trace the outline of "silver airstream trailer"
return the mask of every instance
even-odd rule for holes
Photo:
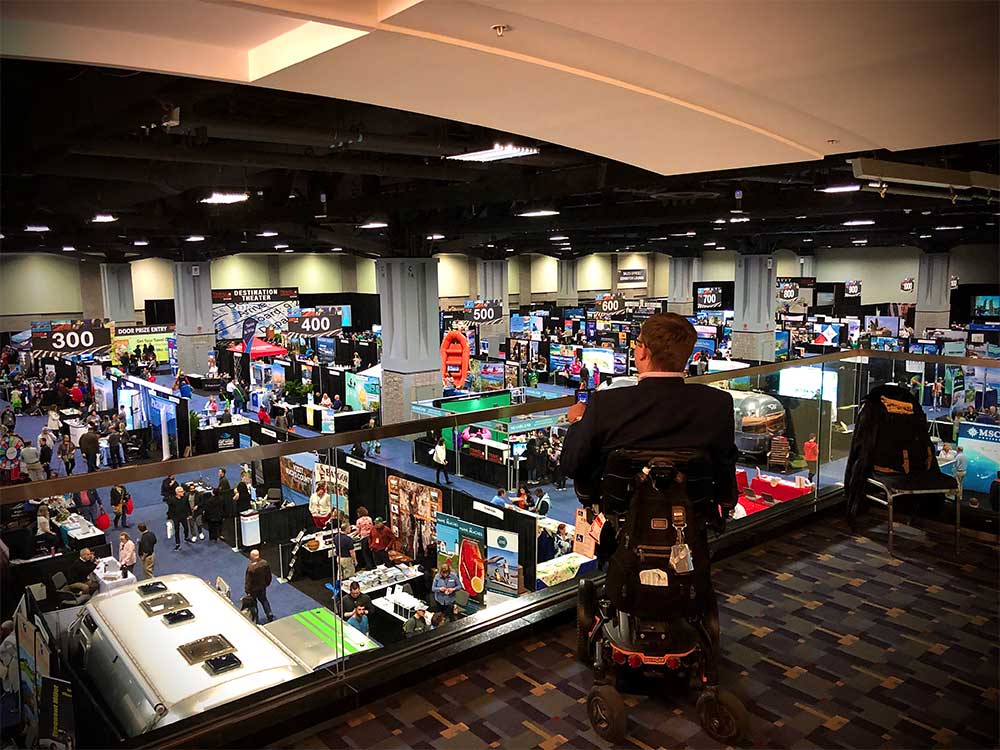
[[[72,662],[104,700],[126,734],[133,737],[306,674],[308,670],[263,629],[244,618],[232,603],[201,578],[173,573],[93,596],[69,630],[69,651]]]

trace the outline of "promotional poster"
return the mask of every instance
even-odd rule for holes
[[[958,445],[962,447],[968,459],[968,466],[963,488],[988,494],[992,482],[1000,469],[1000,426],[977,423],[963,422],[959,428]]]
[[[490,528],[486,528],[487,552],[487,590],[492,593],[513,597],[518,596],[520,570],[518,562],[518,538],[516,532],[511,532]]]
[[[439,489],[401,478],[394,475],[388,475],[387,480],[389,503],[389,521],[392,531],[399,538],[400,552],[415,562],[425,560],[433,555],[437,547],[436,522],[441,506],[441,493]]]
[[[463,588],[470,596],[470,600],[483,606],[486,584],[486,569],[485,532],[484,527],[469,523],[454,516],[438,512],[437,519],[438,557],[438,566],[448,561],[458,576]]]
[[[298,505],[307,504],[312,493],[314,468],[316,461],[315,453],[302,453],[289,456],[282,456],[279,460],[280,477],[282,493],[282,498]]]
[[[289,311],[299,307],[298,292],[297,287],[285,287],[281,288],[239,289],[212,290],[212,310],[217,339],[242,340],[243,322],[250,317],[256,320],[256,336],[265,336],[268,328],[280,331],[286,330]]]
[[[314,479],[313,490],[320,482],[325,482],[327,486],[327,491],[333,499],[335,509],[346,512],[348,511],[348,496],[349,474],[345,469],[337,468],[326,464],[316,463],[314,470]]]
[[[152,345],[158,362],[169,361],[168,340],[173,337],[175,328],[173,324],[167,325],[143,326],[115,326],[111,345],[112,359],[116,364],[120,364],[122,353],[132,353],[138,346],[141,352],[148,345]]]
[[[380,399],[380,380],[376,377],[369,376],[359,373],[345,372],[345,401],[350,410],[378,412]]]

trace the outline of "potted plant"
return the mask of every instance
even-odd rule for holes
[[[290,403],[297,404],[304,403],[307,399],[307,395],[312,389],[299,381],[286,381],[284,387],[285,400]]]

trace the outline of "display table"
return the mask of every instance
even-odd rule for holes
[[[385,594],[389,587],[407,583],[421,577],[422,573],[414,567],[402,563],[397,566],[388,566],[379,565],[374,570],[360,571],[350,580],[358,582],[362,592],[374,599]]]
[[[98,563],[95,569],[94,574],[98,581],[99,587],[99,592],[102,593],[133,584],[137,582],[135,575],[130,573],[123,573],[120,568],[113,572],[109,569],[109,561],[117,563],[113,558],[101,558]]]
[[[252,435],[255,423],[245,417],[233,415],[231,422],[227,423],[218,422],[216,417],[214,425],[211,418],[207,424],[200,425],[195,436],[195,446],[197,454],[206,454],[240,447],[239,435],[243,434]]]
[[[314,527],[308,505],[291,505],[275,509],[270,508],[259,511],[248,511],[240,515],[240,533],[239,546],[246,547],[262,544],[284,542],[295,537],[300,531]]]
[[[349,410],[334,413],[334,432],[339,433],[361,429],[367,426],[370,419],[375,413],[364,410]],[[299,423],[316,432],[322,432],[323,413],[325,408],[316,404],[302,406],[305,421]]]
[[[222,379],[217,375],[204,375],[197,373],[186,373],[189,382],[192,387],[199,390],[214,391],[220,391],[222,387]]]
[[[301,575],[314,580],[330,580],[333,573],[333,566],[331,555],[335,535],[342,532],[326,529],[302,537],[296,560],[296,576]],[[352,536],[350,537],[355,549],[360,547],[360,540]],[[318,541],[318,545],[314,550],[305,545],[312,540]],[[290,541],[294,544],[296,540],[293,537]]]
[[[72,513],[66,521],[56,524],[60,531],[64,546],[72,550],[81,550],[85,548],[106,543],[105,533],[101,531],[88,520],[79,514]]]
[[[794,483],[783,480],[779,480],[775,486],[772,486],[771,482],[761,477],[754,477],[750,484],[750,488],[758,495],[768,494],[776,500],[780,502],[785,502],[809,494],[813,491],[811,486],[799,487]]]
[[[499,487],[510,488],[514,483],[511,468],[507,458],[509,454],[509,446],[505,443],[477,438],[465,440],[459,458],[459,468],[454,468],[454,451],[448,450],[449,471],[466,478],[480,482],[494,488]],[[435,444],[433,440],[426,438],[421,438],[414,441],[414,457],[416,462],[432,468],[436,468],[429,454]]]
[[[262,626],[309,669],[316,670],[363,651],[377,649],[380,644],[345,622],[327,608],[316,608],[275,620]]]
[[[574,551],[567,554],[536,565],[536,590],[540,590],[554,586],[597,569],[597,558],[589,558]]]
[[[368,612],[369,626],[372,636],[377,638],[380,642],[386,645],[402,641],[406,637],[403,628],[409,616],[401,614],[397,611],[397,597],[401,606],[410,611],[419,601],[422,606],[427,606],[418,600],[402,592],[397,596],[393,590],[388,590],[385,595],[372,600],[372,607]],[[425,611],[424,619],[429,627],[432,616],[429,611]],[[350,616],[346,611],[344,616]]]

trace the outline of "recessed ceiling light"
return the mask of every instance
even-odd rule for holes
[[[513,248],[507,248],[506,251],[507,252],[511,253],[515,251],[514,250]]]
[[[860,191],[861,187],[859,184],[847,184],[843,185],[830,186],[818,189],[819,192],[830,193],[843,193]]]
[[[555,216],[559,214],[559,211],[551,209],[538,209],[536,210],[531,210],[518,213],[517,216],[529,218]]]
[[[489,248],[493,248],[496,246],[493,244],[487,244],[486,247]]]
[[[720,218],[715,220],[711,223],[716,224],[724,224],[728,221],[724,218]]]
[[[29,225],[25,226],[25,232],[49,232],[50,230],[49,226],[45,225]]]
[[[560,241],[569,240],[569,236],[557,235],[549,237],[550,241]]]
[[[862,219],[856,220],[850,220],[842,223],[842,226],[863,226],[872,225],[875,223],[874,220]]]
[[[934,228],[935,231],[944,231],[957,230],[961,230],[965,227],[958,225],[956,226],[939,226]]]
[[[256,234],[257,237],[273,237],[278,235],[278,232],[270,230],[265,230]]]
[[[859,245],[863,245],[868,243],[868,239],[858,239],[856,240],[852,240],[852,244]]]
[[[705,242],[704,245],[706,247],[712,247],[716,246],[717,243],[713,241],[714,242]]]
[[[274,249],[285,249],[289,247],[287,244],[276,244],[275,246],[274,244]]]
[[[932,235],[930,234],[923,234],[918,236],[921,239],[927,239],[932,238]]]
[[[802,242],[813,242],[813,239],[811,238],[803,238]]]
[[[148,246],[149,242],[145,240],[137,240],[133,242],[133,245],[139,247]]]
[[[117,217],[111,214],[103,213],[98,213],[91,219],[91,223],[112,223],[117,221]]]
[[[425,240],[434,241],[441,240],[445,239],[445,235],[434,233],[427,236]]]
[[[294,199],[297,197],[296,194],[292,193],[291,192],[288,196],[289,199]]]
[[[247,201],[250,197],[248,192],[223,192],[213,191],[211,195],[198,201],[204,204],[230,204]]]
[[[73,252],[77,249],[76,248],[72,246],[63,246],[62,249],[63,252]]]
[[[800,216],[796,216],[795,219],[800,220],[808,218],[806,215],[798,215]]]
[[[360,229],[376,229],[385,228],[388,226],[387,222],[374,220],[372,220],[360,225]]]
[[[533,147],[521,147],[510,144],[503,145],[496,143],[492,149],[453,155],[445,158],[452,160],[475,162],[489,162],[538,154],[540,149]]]
[[[692,231],[689,231],[684,233],[671,233],[669,237],[692,237],[696,236],[696,232]]]
[[[729,223],[744,223],[750,221],[750,217],[734,217],[729,219]]]
[[[191,235],[184,239],[188,242],[199,242],[205,240],[205,236],[199,235]]]

